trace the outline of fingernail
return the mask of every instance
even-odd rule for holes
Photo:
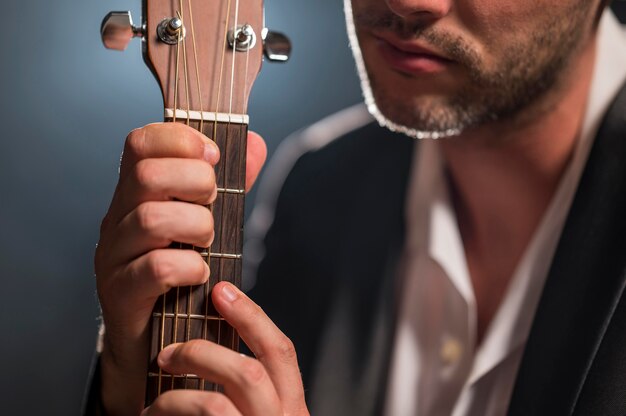
[[[238,294],[236,290],[233,286],[229,284],[225,284],[222,289],[222,292],[224,296],[229,302],[233,302],[238,298]]]
[[[206,143],[204,149],[204,160],[214,165],[217,161],[219,156],[219,152],[216,145],[213,143]]]
[[[169,362],[173,354],[176,349],[176,344],[171,344],[166,347],[159,353],[158,358],[158,362],[160,366]]]

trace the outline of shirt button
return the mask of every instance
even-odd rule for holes
[[[453,338],[449,338],[443,341],[440,351],[440,358],[443,363],[447,365],[451,365],[457,362],[460,358],[463,352],[463,348],[459,341]]]

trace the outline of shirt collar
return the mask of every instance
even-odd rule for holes
[[[481,345],[476,352],[474,367],[469,382],[475,381],[504,359],[509,354],[526,342],[536,307],[559,236],[590,150],[595,135],[605,113],[626,79],[626,34],[613,14],[607,11],[600,20],[596,61],[587,108],[579,141],[576,146],[572,159],[538,228],[514,273],[510,285]],[[467,303],[470,314],[468,322],[475,327],[476,306],[474,294],[455,213],[450,200],[443,161],[438,142],[433,140],[422,140],[416,148],[406,216],[409,227],[407,246],[410,252],[421,252],[429,256],[439,264]]]

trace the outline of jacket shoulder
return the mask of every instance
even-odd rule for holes
[[[401,154],[402,163],[411,157],[414,140],[397,133],[393,133],[377,124],[362,103],[336,113],[286,138],[276,151],[261,180],[255,206],[246,226],[246,280],[253,282],[257,267],[266,252],[264,240],[277,217],[283,225],[292,220],[302,224],[303,211],[308,213],[327,229],[334,227],[333,220],[341,221],[341,213],[360,198],[364,174],[373,174],[385,158],[394,160]]]

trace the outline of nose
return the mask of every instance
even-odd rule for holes
[[[385,0],[390,10],[397,15],[404,18],[415,17],[419,17],[423,19],[438,19],[444,17],[450,12],[452,0]]]

